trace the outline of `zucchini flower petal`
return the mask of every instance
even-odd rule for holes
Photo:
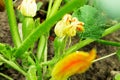
[[[84,26],[84,23],[79,21],[78,20],[76,17],[73,17],[69,14],[67,14],[62,18],[63,19],[59,21],[56,25],[54,30],[56,35],[59,37],[63,37],[67,36],[71,37],[76,35],[76,31],[81,31],[81,33],[84,29],[83,24]]]
[[[72,75],[77,74],[79,74],[85,72],[89,67],[94,59],[95,59],[96,55],[96,51],[97,50],[93,49],[88,53],[88,52],[81,51],[77,51],[67,56],[62,59],[55,65],[51,74],[52,77],[51,80],[65,80]]]
[[[72,25],[74,25],[77,29],[79,31],[84,31],[84,26],[83,28],[84,23],[79,21],[78,20],[78,19],[74,17],[72,20],[71,26]]]
[[[36,15],[37,8],[37,4],[36,4],[35,0],[23,0],[20,6],[18,6],[18,8],[20,11],[24,16],[33,17]]]

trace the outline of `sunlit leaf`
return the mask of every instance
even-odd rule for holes
[[[95,8],[87,5],[86,5],[82,7],[77,10],[73,13],[73,16],[76,17],[81,21],[85,23],[84,25],[85,31],[81,33],[79,33],[80,37],[85,38],[95,38],[96,39],[101,37],[103,32],[104,32],[105,17]]]

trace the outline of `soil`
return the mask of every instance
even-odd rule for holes
[[[116,55],[111,57],[110,57],[106,59],[93,63],[89,69],[90,70],[88,70],[84,73],[83,74],[79,74],[71,76],[71,80],[113,80],[114,76],[114,72],[115,73],[120,71],[120,62],[117,57]],[[10,33],[9,25],[8,24],[6,12],[0,12],[0,43],[6,43],[12,45],[12,41]],[[107,55],[116,51],[117,49],[117,47],[110,46],[97,43],[98,42],[94,42],[92,43],[82,49],[86,51],[89,50],[95,46],[97,49],[97,58]],[[0,67],[0,72],[2,72],[10,76],[16,80],[25,80],[23,76],[19,73],[16,71],[12,69],[4,69],[4,65],[3,65],[1,66]],[[115,32],[103,38],[105,39],[113,41],[119,41],[118,37],[120,37],[120,32],[118,31],[116,32]],[[49,47],[50,53],[51,51],[50,55],[53,51],[53,50],[54,49],[50,48],[51,45],[50,43]],[[7,80],[5,79],[4,78],[0,76],[0,80]],[[51,40],[50,42],[51,43]]]

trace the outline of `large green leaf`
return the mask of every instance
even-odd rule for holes
[[[86,24],[84,25],[85,31],[79,34],[81,36],[79,37],[86,38],[95,38],[96,39],[101,37],[104,30],[105,18],[97,9],[91,6],[86,5],[82,7],[77,10],[73,13],[73,16],[78,18],[78,20],[83,22]]]

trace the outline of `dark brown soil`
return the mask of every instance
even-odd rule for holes
[[[89,70],[82,74],[71,76],[71,80],[113,80],[114,77],[112,71],[120,71],[120,62],[117,57],[118,56],[114,56],[110,57],[106,59],[96,62],[92,64]],[[12,41],[10,33],[9,25],[8,24],[6,12],[0,12],[0,43],[6,43],[12,45]],[[114,52],[118,49],[117,48],[112,46],[105,45],[94,42],[84,48],[84,50],[89,50],[95,46],[96,46],[97,50],[97,58],[101,57]],[[12,69],[4,69],[4,68],[3,64],[1,67],[0,65],[0,72],[2,72],[12,77],[16,80],[24,80],[24,78],[19,76],[22,76],[19,73]],[[118,41],[118,39],[116,39],[116,37],[118,38],[120,35],[119,31],[118,31],[114,33],[105,37],[104,39],[116,41]],[[5,80],[5,79],[0,76],[0,80]],[[51,51],[53,51],[52,49]],[[50,48],[50,45],[49,46]]]
[[[7,16],[5,12],[0,12],[0,42],[5,43],[11,44],[12,42],[9,28],[8,21],[7,20]]]

